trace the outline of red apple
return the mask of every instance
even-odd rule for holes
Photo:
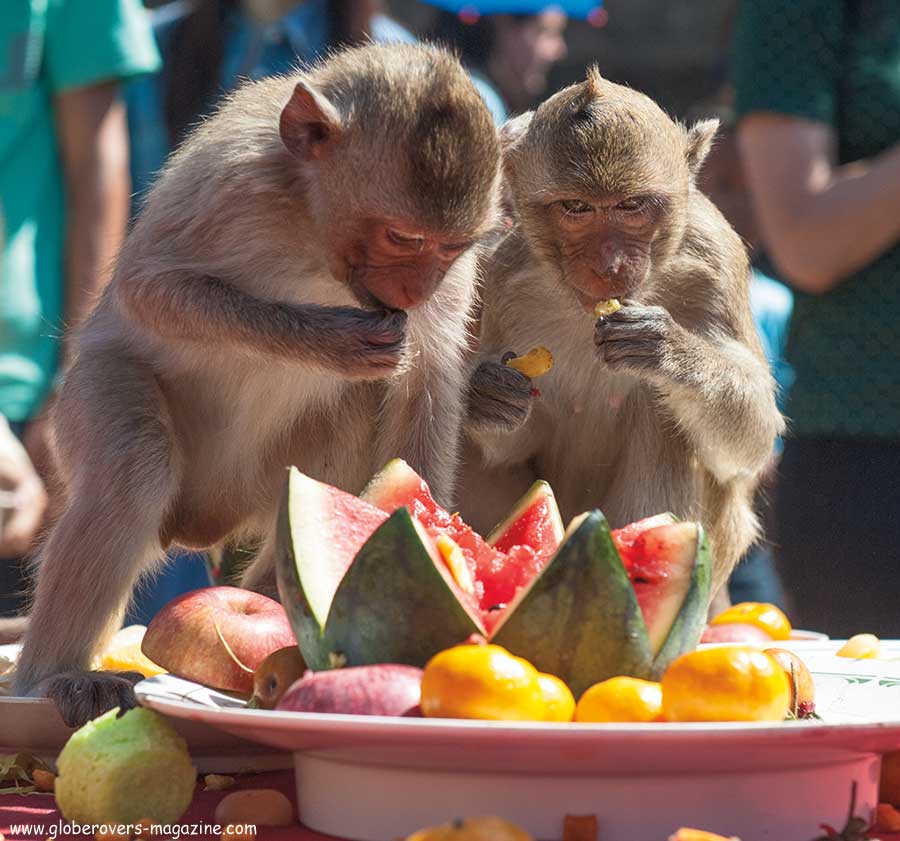
[[[704,630],[700,643],[722,643],[729,642],[766,645],[772,643],[772,637],[761,629],[753,625],[745,623],[726,623],[726,624],[707,626]]]
[[[281,604],[258,593],[233,587],[219,586],[191,591],[169,602],[152,620],[143,639],[142,650],[146,656],[175,675],[212,687],[249,694],[253,691],[254,671],[269,654],[283,647],[296,646],[296,640]]]

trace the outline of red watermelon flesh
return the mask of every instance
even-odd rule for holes
[[[497,536],[496,545],[491,545],[462,520],[458,514],[451,514],[436,503],[425,481],[402,460],[393,460],[377,475],[362,493],[361,498],[389,513],[405,506],[435,540],[442,534],[452,539],[460,549],[475,585],[471,600],[476,603],[486,630],[489,634],[502,615],[502,609],[512,602],[519,590],[530,582],[547,564],[560,545],[563,534],[562,524],[551,493],[537,496],[531,505],[525,504],[532,492],[514,509],[514,514],[493,533]]]
[[[676,522],[672,514],[662,514],[635,522],[621,529],[611,531],[611,535],[633,587],[644,619],[653,653],[657,653],[667,638],[670,630],[680,611],[691,583],[697,549],[698,529],[694,522]]]

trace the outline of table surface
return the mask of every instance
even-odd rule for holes
[[[25,795],[9,794],[0,796],[0,831],[7,841],[45,841],[51,833],[48,826],[62,820],[51,794],[37,794]],[[266,788],[277,789],[287,795],[296,807],[293,771],[285,771],[262,774],[243,775],[236,778],[236,787],[231,790]],[[214,811],[217,804],[230,791],[204,791],[200,782],[190,808],[181,820],[181,824],[201,823],[212,824]],[[333,837],[314,832],[298,824],[290,827],[274,828],[260,827],[256,838],[260,841],[341,841]],[[900,834],[889,834],[879,833],[872,836],[880,841],[900,841]],[[210,833],[198,833],[194,835],[182,835],[181,839],[201,838],[218,841],[218,836]],[[92,837],[66,834],[60,837],[62,841]],[[31,832],[21,830],[23,824],[31,826]],[[786,839],[783,841],[809,841],[809,839]],[[666,839],[648,839],[645,841],[666,841]],[[598,841],[602,841],[602,828]],[[18,827],[14,833],[11,827]]]

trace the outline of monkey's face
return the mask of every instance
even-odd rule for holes
[[[363,306],[382,306],[405,310],[421,305],[431,297],[454,262],[473,245],[474,236],[450,236],[430,231],[409,221],[402,222],[368,219],[348,231],[332,246],[332,272],[346,283]]]
[[[667,216],[668,201],[663,195],[645,194],[596,197],[584,196],[563,196],[531,209],[523,220],[533,245],[543,259],[554,266],[562,282],[586,311],[591,312],[597,302],[613,298],[635,297],[650,274],[653,260],[653,243]]]

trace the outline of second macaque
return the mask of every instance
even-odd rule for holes
[[[614,527],[664,511],[703,522],[711,536],[716,590],[758,533],[751,497],[783,423],[775,404],[773,382],[759,343],[748,301],[749,265],[742,242],[713,204],[696,189],[695,178],[713,140],[718,123],[707,120],[687,129],[673,121],[645,95],[604,80],[592,70],[585,81],[562,91],[504,127],[504,168],[517,222],[486,264],[479,360],[470,385],[469,451],[459,498],[465,520],[484,530],[494,526],[536,477],[551,482],[566,520],[585,509],[600,508]],[[555,367],[534,383],[502,362],[506,352],[522,353],[539,344],[552,350]],[[621,309],[597,319],[596,304],[619,298]]]
[[[274,590],[272,539],[277,506],[288,464],[331,484],[357,493],[374,470],[393,457],[403,457],[427,478],[438,498],[448,502],[454,483],[466,380],[464,357],[475,278],[475,243],[495,224],[501,147],[490,114],[456,58],[425,46],[371,46],[336,53],[310,71],[245,85],[193,134],[167,164],[124,246],[111,283],[77,340],[77,355],[55,405],[55,434],[67,505],[40,551],[34,610],[17,672],[18,692],[52,696],[70,724],[78,724],[111,706],[133,703],[128,677],[88,672],[92,653],[117,626],[139,577],[161,562],[169,545],[204,548],[232,539],[268,539],[244,579],[245,587]]]

